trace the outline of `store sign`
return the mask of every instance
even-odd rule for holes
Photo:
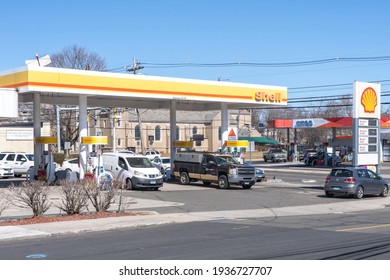
[[[360,82],[355,82],[354,85],[353,108],[353,126],[354,134],[353,138],[354,148],[356,152],[356,156],[354,159],[354,165],[356,166],[365,165],[372,166],[380,164],[379,157],[379,148],[380,110],[380,101],[381,89],[379,84]]]
[[[367,83],[363,82],[354,82],[354,99],[353,118],[373,118],[380,119],[380,101],[381,91],[380,84]]]
[[[312,128],[319,127],[328,123],[330,122],[326,120],[321,118],[316,118],[314,119],[293,119],[293,128]]]

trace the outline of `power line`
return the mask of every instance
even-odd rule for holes
[[[262,62],[233,62],[211,63],[195,63],[191,62],[179,63],[163,63],[143,62],[144,65],[148,65],[149,68],[161,68],[184,67],[293,67],[306,66],[339,62],[363,62],[386,61],[390,61],[390,56],[376,56],[372,57],[340,57],[328,58],[316,60],[301,61],[287,62],[272,62],[268,63]]]

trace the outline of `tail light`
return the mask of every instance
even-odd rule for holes
[[[331,181],[331,179],[328,175],[325,180],[327,182]]]
[[[356,181],[357,180],[352,177],[349,178],[346,178],[344,182],[347,183],[355,183]]]

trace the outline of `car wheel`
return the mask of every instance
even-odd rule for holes
[[[334,197],[334,194],[327,191],[328,192],[325,192],[326,197],[329,197],[330,198]]]
[[[185,172],[181,172],[180,175],[180,183],[184,185],[188,185],[190,181],[190,179],[188,173],[184,171]]]
[[[248,185],[242,185],[242,188],[245,189],[250,189],[253,185],[254,184],[250,184]]]
[[[364,194],[364,190],[362,186],[358,186],[354,195],[354,196],[356,199],[360,199],[363,198]]]
[[[134,186],[131,179],[129,178],[127,178],[126,181],[126,189],[133,190],[136,188]]]
[[[388,187],[386,184],[383,188],[381,193],[380,194],[381,197],[387,197],[388,193]]]
[[[225,175],[221,175],[218,179],[218,187],[221,189],[225,189],[229,188],[229,182],[226,176]]]

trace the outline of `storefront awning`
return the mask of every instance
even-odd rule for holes
[[[239,140],[246,140],[250,142],[254,142],[258,144],[268,144],[275,145],[279,144],[278,141],[261,136],[262,137],[239,137]]]

